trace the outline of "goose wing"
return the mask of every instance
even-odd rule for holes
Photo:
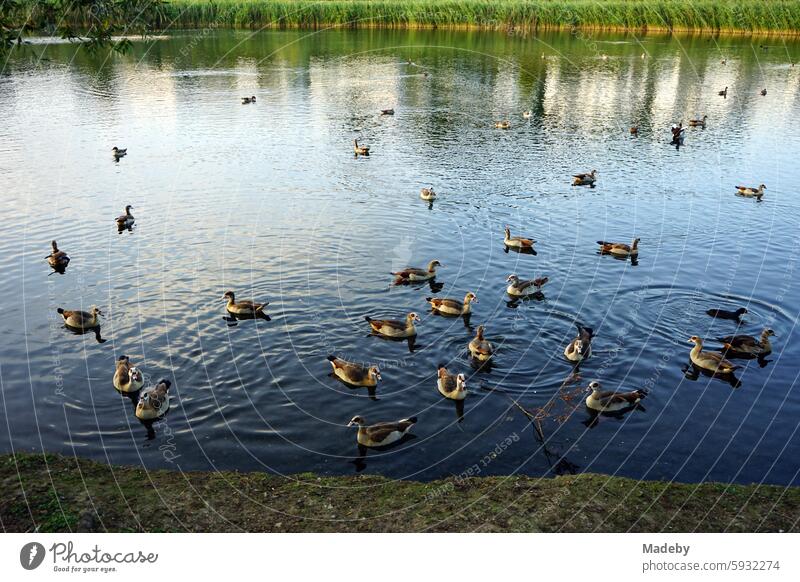
[[[398,330],[406,330],[406,324],[404,321],[394,320],[378,320],[368,319],[370,326],[377,331],[385,327],[392,328]]]
[[[389,435],[395,432],[403,433],[416,423],[416,417],[395,422],[387,422],[379,423],[365,428],[367,434],[372,441],[376,443],[380,443],[386,440]]]
[[[390,273],[400,278],[408,278],[412,275],[421,275],[423,276],[428,274],[428,271],[426,270],[414,267],[407,267],[399,272]]]
[[[350,362],[331,356],[329,359],[335,368],[342,371],[343,374],[349,379],[356,382],[360,382],[366,380],[368,375],[368,369],[358,364]]]
[[[461,311],[463,308],[463,302],[458,300],[452,299],[433,298],[429,298],[429,302],[434,308],[447,307],[451,309]]]
[[[602,402],[604,405],[611,404],[625,404],[632,405],[637,403],[643,397],[643,393],[638,391],[623,392],[607,391],[603,391],[599,396],[598,400]]]

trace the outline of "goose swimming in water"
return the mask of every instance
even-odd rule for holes
[[[50,266],[54,268],[66,267],[70,261],[69,256],[64,252],[59,249],[55,240],[51,242],[52,251],[46,258]]]
[[[381,110],[381,114],[384,115],[390,115],[388,116],[394,115],[395,111],[393,108],[388,108],[390,109],[385,109]]]
[[[723,90],[719,91],[718,94],[720,96],[727,97],[728,87],[726,86]]]
[[[463,400],[467,394],[466,378],[464,374],[460,373],[456,375],[448,373],[445,367],[438,368],[437,387],[438,391],[446,398],[454,400]]]
[[[416,329],[414,325],[415,321],[419,322],[421,320],[417,314],[412,312],[407,315],[405,321],[395,320],[375,320],[366,315],[365,318],[373,331],[381,335],[396,338],[408,338],[416,335]]]
[[[354,152],[356,156],[360,155],[365,156],[369,156],[370,147],[366,146],[359,146],[357,139],[354,139]]]
[[[587,407],[598,412],[614,412],[627,409],[635,406],[646,396],[646,392],[639,390],[625,392],[605,391],[601,391],[601,385],[599,381],[591,381],[588,388],[591,392],[585,402]]]
[[[758,356],[764,356],[769,355],[772,351],[772,346],[769,338],[775,335],[773,329],[765,328],[758,339],[749,335],[737,335],[725,336],[717,340],[724,345],[726,355],[730,355],[735,358],[737,355]]]
[[[549,277],[543,277],[530,280],[521,280],[517,275],[513,274],[508,276],[506,282],[509,284],[506,289],[507,294],[514,297],[521,297],[532,294],[539,293],[542,286],[549,281]]]
[[[702,119],[690,119],[688,123],[690,127],[701,127],[705,128],[706,126],[707,115],[703,115]]]
[[[428,263],[427,269],[423,269],[414,267],[407,267],[401,271],[389,273],[396,277],[395,284],[420,281],[426,281],[436,277],[436,267],[445,267],[437,260],[433,260]]]
[[[251,301],[236,301],[234,291],[228,291],[221,297],[227,301],[226,308],[229,313],[236,315],[256,315],[263,314],[263,309],[269,304],[268,302],[260,303],[255,303]]]
[[[140,420],[153,420],[162,417],[169,410],[170,404],[169,390],[172,383],[168,380],[162,379],[157,385],[140,393],[139,400],[136,407],[135,414]]]
[[[349,423],[347,427],[358,426],[357,441],[359,445],[367,447],[378,447],[390,445],[398,441],[404,437],[417,422],[417,417],[412,417],[393,422],[382,422],[368,426],[365,419],[360,416],[354,416]]]
[[[115,220],[116,224],[120,229],[129,228],[134,224],[135,220],[134,216],[132,215],[130,211],[133,207],[131,205],[127,205],[124,210],[124,214],[119,216]]]
[[[472,357],[477,360],[483,362],[487,361],[494,355],[494,346],[489,341],[484,338],[484,325],[479,325],[477,329],[475,338],[470,341],[468,345],[468,349]]]
[[[510,122],[507,120],[504,120],[500,121],[494,122],[494,127],[498,129],[502,129],[506,130],[510,128]]]
[[[763,197],[766,187],[764,184],[760,184],[758,188],[752,187],[743,186],[743,185],[736,186],[737,193],[742,196],[759,198]]]
[[[573,180],[572,185],[575,186],[586,185],[593,186],[596,181],[596,176],[597,170],[593,169],[591,172],[585,173],[581,173],[573,175]]]
[[[518,236],[511,237],[509,226],[505,226],[504,229],[505,236],[504,237],[504,245],[507,247],[527,249],[532,249],[536,241],[531,239]]]
[[[65,324],[69,327],[79,330],[87,330],[99,327],[99,321],[98,316],[102,314],[101,310],[93,306],[89,312],[73,310],[66,310],[62,308],[57,308],[57,312],[63,317]]]
[[[118,146],[114,146],[112,149],[112,153],[114,158],[118,160],[118,159],[127,155],[127,148],[122,149],[117,147]]]
[[[578,333],[577,337],[572,340],[564,350],[564,354],[567,359],[573,362],[580,362],[591,356],[591,342],[593,338],[593,330],[576,322]]]
[[[433,311],[440,314],[454,316],[467,315],[471,313],[471,304],[477,301],[477,296],[471,292],[467,292],[464,298],[463,302],[455,299],[428,297],[425,299],[430,304]]]
[[[253,96],[249,97],[243,97],[241,98],[242,104],[248,104],[255,103],[256,101],[256,96]]]
[[[692,336],[688,341],[695,344],[690,353],[690,359],[692,363],[701,368],[714,373],[725,374],[730,374],[741,367],[734,364],[725,359],[721,354],[713,352],[702,351],[703,345],[703,340],[697,336]]]
[[[436,194],[432,186],[431,188],[422,188],[420,194],[420,198],[426,201],[432,201],[436,199]]]
[[[623,257],[626,256],[638,255],[638,245],[640,241],[640,238],[635,238],[630,245],[623,243],[601,241],[597,241],[597,244],[600,245],[600,254],[610,254]]]
[[[117,361],[116,366],[115,373],[113,377],[113,385],[119,391],[125,393],[137,392],[143,385],[143,375],[137,367],[131,365],[129,357],[125,355],[121,355]]]
[[[369,387],[375,387],[381,379],[381,375],[378,366],[365,366],[352,362],[347,361],[332,355],[326,358],[331,363],[333,370],[333,374],[339,379],[347,384],[354,386]]]

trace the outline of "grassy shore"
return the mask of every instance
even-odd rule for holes
[[[164,6],[167,27],[201,27],[205,26],[246,27],[320,27],[329,26],[366,27],[383,27],[518,28],[527,30],[576,27],[623,30],[662,30],[720,32],[756,32],[763,33],[800,31],[800,2],[794,0],[462,0],[171,0]]]
[[[333,531],[394,532],[439,531],[578,532],[601,531],[703,531],[799,531],[800,488],[708,484],[696,485],[644,482],[591,474],[543,479],[524,477],[488,477],[430,482],[394,481],[374,476],[324,477],[308,474],[285,478],[262,473],[150,471],[129,467],[116,467],[54,455],[0,455],[0,524],[6,532],[103,531],[127,532],[222,531],[285,532]]]

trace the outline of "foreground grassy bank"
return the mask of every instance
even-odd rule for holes
[[[316,27],[335,26],[362,27],[476,27],[494,29],[598,28],[624,30],[672,30],[679,31],[788,33],[800,31],[800,3],[796,0],[420,0],[171,0],[161,3],[157,0],[139,0],[143,7],[136,15],[160,29],[196,27]],[[0,0],[18,2],[31,27],[37,29],[37,20],[46,20],[61,0]],[[74,25],[89,24],[94,14],[87,5],[75,4],[68,14],[60,16]],[[130,11],[119,14],[132,15]]]
[[[128,467],[111,467],[86,460],[50,455],[0,455],[0,523],[4,531],[167,531],[244,531],[277,532],[328,531],[579,531],[799,531],[800,489],[769,486],[694,485],[645,482],[591,474],[543,479],[523,477],[490,477],[430,482],[392,481],[376,476],[322,477],[306,474],[289,479],[260,473],[149,471]]]

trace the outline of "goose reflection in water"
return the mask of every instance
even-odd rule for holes
[[[253,320],[256,319],[267,321],[271,321],[271,317],[267,314],[262,312],[254,313],[235,314],[230,312],[227,312],[222,318],[227,322],[229,327],[236,327],[239,321]]]
[[[713,372],[700,367],[689,361],[682,368],[682,370],[686,379],[693,381],[699,380],[701,374],[704,376],[721,380],[729,384],[734,388],[740,388],[742,384],[740,380],[735,377],[734,373],[727,373]]]

